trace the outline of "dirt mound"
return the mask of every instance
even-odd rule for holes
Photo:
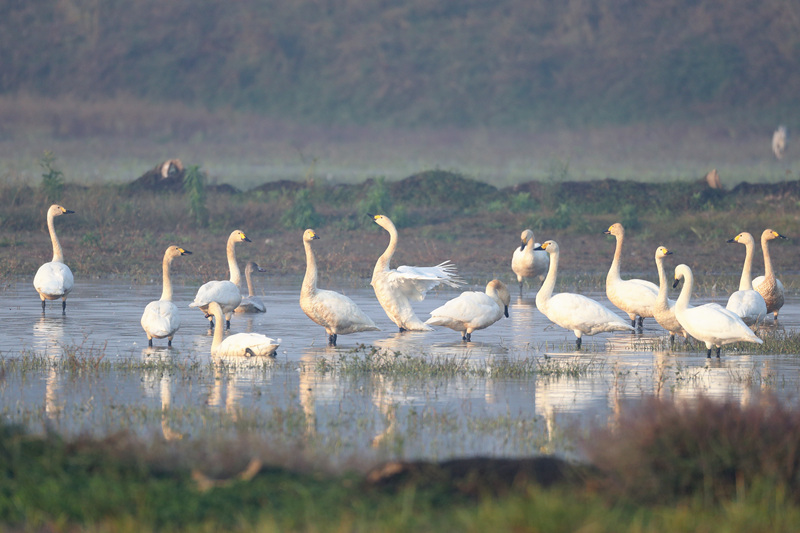
[[[495,199],[500,195],[498,189],[491,185],[466,178],[459,174],[441,170],[431,170],[416,174],[402,180],[388,184],[394,201],[406,202],[421,207],[430,207],[440,205],[457,205],[467,207]]]
[[[171,159],[159,164],[129,184],[129,188],[136,190],[167,191],[181,191],[183,187],[183,181],[185,174],[185,169],[182,163],[179,159]]]

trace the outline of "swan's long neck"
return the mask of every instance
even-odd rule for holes
[[[764,273],[765,278],[775,277],[772,266],[771,259],[768,247],[768,240],[763,237],[761,239],[761,245],[763,254],[765,274]],[[55,234],[51,232],[51,234]]]
[[[542,309],[550,298],[554,289],[557,277],[559,256],[559,252],[557,250],[555,253],[551,253],[548,272],[546,277],[542,285],[537,294],[536,299],[537,307]]]
[[[663,261],[664,261],[663,257],[658,257],[656,260],[657,268],[659,279],[659,290],[657,298],[657,303],[663,307],[668,307],[668,283],[666,277]]]
[[[47,223],[51,240],[53,248],[53,255],[52,262],[59,262],[63,263],[64,259],[62,249],[58,238],[55,230],[54,221],[54,216],[52,212],[48,212],[47,219]]]
[[[214,315],[215,320],[214,321],[215,325],[211,348],[212,354],[221,343],[223,339],[223,330],[225,326],[225,321],[224,316],[221,312],[219,313],[215,312]]]
[[[752,273],[751,275],[754,250],[754,242],[746,242],[746,254],[739,286],[739,290],[752,290]]]
[[[171,283],[170,272],[170,268],[173,258],[173,257],[165,255],[162,265],[163,279],[163,285],[162,294],[160,300],[163,301],[171,301],[173,296],[173,291]]]
[[[317,267],[314,253],[310,242],[304,240],[304,245],[306,256],[306,270],[303,282],[301,288],[301,293],[304,294],[310,295],[315,293],[317,288]]]
[[[684,272],[684,284],[676,302],[676,310],[685,311],[689,306],[689,305],[693,288],[693,274],[690,272]]]
[[[254,290],[253,283],[251,277],[251,272],[248,268],[247,270],[246,268],[245,273],[246,282],[248,290],[248,295],[249,297],[253,297],[255,293],[254,294]]]
[[[390,240],[386,250],[379,258],[376,263],[374,270],[374,274],[380,272],[390,270],[390,262],[396,250],[398,237],[397,231],[394,225],[390,225],[385,228],[388,232],[390,236]]]
[[[230,274],[230,281],[239,287],[241,280],[241,273],[237,263],[235,249],[235,241],[233,237],[228,239],[227,246],[227,257]]]
[[[616,235],[616,246],[614,256],[607,276],[606,285],[607,283],[621,279],[620,272],[621,253],[624,239],[624,235]]]

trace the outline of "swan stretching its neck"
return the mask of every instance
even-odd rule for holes
[[[748,325],[753,325],[763,320],[768,314],[766,302],[761,294],[754,290],[751,273],[755,246],[755,241],[750,233],[743,232],[726,242],[745,244],[746,254],[739,285],[739,289],[730,295],[726,308],[739,316]]]
[[[495,278],[487,284],[485,292],[469,291],[465,292],[431,312],[431,318],[427,319],[426,324],[446,327],[462,333],[462,340],[469,342],[473,331],[486,328],[498,321],[504,316],[508,317],[508,306],[510,302],[510,294],[505,284]]]
[[[223,340],[223,310],[217,302],[211,301],[208,306],[209,312],[216,318],[211,348],[211,355],[223,357],[233,356],[237,357],[242,356],[246,357],[259,356],[273,356],[280,345],[280,339],[276,340],[265,335],[256,333],[240,333],[231,335]]]
[[[449,260],[432,267],[401,266],[396,269],[390,269],[390,262],[397,248],[398,234],[395,226],[389,218],[383,215],[368,215],[371,219],[386,230],[390,236],[390,241],[385,251],[376,262],[371,283],[377,298],[387,315],[398,327],[401,332],[408,330],[421,331],[429,331],[433,329],[420,320],[413,311],[410,301],[420,301],[424,299],[427,291],[442,283],[455,287],[462,285],[463,281],[457,274],[456,268]]]
[[[784,303],[784,290],[783,285],[780,280],[775,277],[768,247],[768,241],[778,238],[785,239],[788,238],[771,229],[765,229],[761,236],[761,244],[764,261],[765,274],[754,279],[753,281],[752,288],[761,294],[765,301],[768,313],[773,313],[774,320],[777,321],[779,311]]]
[[[208,312],[208,304],[213,301],[217,302],[221,306],[226,322],[226,329],[230,329],[230,319],[237,306],[241,303],[242,297],[239,286],[241,276],[236,258],[235,245],[240,242],[251,242],[242,230],[235,230],[230,235],[227,241],[226,250],[227,258],[230,274],[230,280],[209,281],[199,288],[194,300],[189,306],[198,308],[206,314],[212,326],[214,315]]]
[[[614,256],[606,280],[606,290],[607,296],[612,303],[628,315],[633,325],[641,332],[643,328],[643,321],[645,317],[654,317],[653,308],[659,289],[654,283],[640,279],[623,280],[620,274],[621,256],[625,233],[624,227],[619,223],[615,223],[602,233],[616,236],[616,246]],[[635,320],[638,316],[638,326]]]
[[[306,271],[301,288],[300,301],[301,309],[311,320],[325,328],[330,346],[336,346],[338,334],[346,334],[379,329],[369,317],[365,315],[357,305],[349,298],[337,292],[317,288],[317,268],[315,256],[311,243],[319,238],[313,229],[307,229],[303,235],[303,241],[306,257]]]
[[[245,278],[248,291],[248,295],[242,298],[240,305],[235,310],[236,313],[262,313],[266,312],[266,308],[263,302],[259,297],[255,295],[252,274],[255,272],[266,273],[266,269],[260,267],[257,263],[251,261],[247,263],[245,270]]]
[[[523,286],[525,278],[532,278],[539,276],[541,280],[546,273],[549,265],[549,255],[543,251],[534,251],[540,244],[534,242],[534,234],[532,230],[526,228],[521,235],[521,244],[519,248],[515,248],[512,257],[512,271],[516,274],[519,285],[520,293],[522,297]]]
[[[673,345],[676,333],[686,337],[686,332],[675,315],[675,302],[668,299],[668,294],[669,284],[666,275],[664,265],[664,258],[674,253],[663,246],[659,246],[656,250],[655,255],[655,260],[659,277],[659,291],[654,308],[654,317],[658,324],[660,325],[670,333],[670,345]]]
[[[62,299],[62,313],[65,313],[67,296],[74,286],[74,280],[72,272],[64,262],[63,251],[56,233],[54,223],[54,217],[75,212],[53,203],[47,211],[47,224],[53,248],[53,257],[51,261],[42,265],[38,270],[33,280],[33,284],[40,297],[42,305],[42,313],[45,314],[46,300]]]
[[[149,346],[153,347],[153,338],[168,338],[168,346],[172,346],[172,342],[174,335],[180,327],[180,315],[177,306],[172,302],[173,292],[170,276],[170,268],[174,259],[183,255],[188,255],[192,252],[176,246],[171,246],[166,249],[162,263],[163,289],[159,300],[150,302],[146,307],[141,318],[141,324],[147,336]]]
[[[751,342],[761,344],[763,341],[757,337],[749,327],[734,313],[716,304],[711,303],[695,307],[689,307],[693,285],[693,277],[691,269],[686,264],[679,264],[675,269],[674,289],[683,278],[684,283],[675,306],[675,313],[680,323],[689,335],[705,343],[707,350],[707,358],[711,357],[712,347],[716,346],[716,354],[719,358],[721,346],[735,342]]]
[[[536,297],[536,306],[548,319],[563,328],[573,331],[576,337],[576,348],[581,349],[583,335],[594,335],[601,332],[622,331],[634,331],[634,327],[627,324],[612,311],[599,303],[580,294],[568,293],[553,294],[558,272],[559,248],[555,241],[549,240],[537,248],[547,251],[550,256],[550,263],[546,278]]]

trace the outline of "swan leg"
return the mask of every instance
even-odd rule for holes
[[[523,281],[520,281],[519,283],[519,287],[520,297],[524,296],[523,295]]]
[[[42,312],[44,315],[46,307],[46,302],[43,298],[42,301]]]
[[[576,340],[576,350],[580,350],[582,345],[582,338],[580,337],[579,336]]]
[[[711,356],[712,349],[710,348],[708,348],[707,351],[707,358],[710,358]]]
[[[675,335],[672,333],[671,332],[669,338],[670,347],[671,349],[674,345],[675,341]]]
[[[634,328],[634,331],[631,332],[631,334],[635,334],[636,322],[636,317],[634,316],[631,320],[631,327]]]
[[[408,331],[405,328],[401,327],[399,327],[399,332],[402,333]]]
[[[464,337],[467,342],[470,342],[471,340],[471,333],[467,332]]]
[[[228,319],[226,319],[226,330],[230,330],[230,320]]]
[[[720,357],[720,354],[721,348],[722,347],[718,346],[716,348],[716,356],[719,360]]]
[[[247,357],[251,357],[255,356],[255,353],[249,347],[245,349],[245,356]]]
[[[171,347],[172,345],[172,337],[169,337],[168,340],[168,347]]]
[[[148,341],[148,346],[151,347],[153,346],[153,342],[152,338],[149,338]]]
[[[328,342],[329,346],[336,346],[337,338],[337,334],[333,333],[328,336]]]
[[[65,314],[66,308],[66,299],[62,300],[62,314]]]
[[[638,317],[638,325],[636,326],[638,334],[643,332],[643,323],[644,317],[640,317],[642,316]]]

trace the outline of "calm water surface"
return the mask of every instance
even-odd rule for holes
[[[62,317],[59,302],[50,303],[43,318],[37,295],[28,281],[10,284],[1,293],[5,327],[0,330],[0,356],[5,362],[38,356],[56,362],[74,353],[85,359],[118,363],[167,362],[172,365],[114,365],[102,371],[53,365],[8,366],[0,383],[0,411],[6,420],[24,423],[35,432],[49,427],[68,434],[88,432],[100,435],[121,429],[172,439],[255,434],[283,446],[299,446],[337,462],[359,457],[445,458],[470,454],[513,456],[552,451],[570,456],[588,426],[612,422],[623,404],[654,394],[687,402],[701,394],[750,402],[766,390],[794,403],[800,391],[800,356],[733,354],[707,361],[703,351],[686,349],[680,342],[674,352],[651,349],[665,333],[649,318],[643,335],[609,334],[584,338],[584,352],[574,353],[574,335],[553,325],[535,308],[533,291],[518,299],[514,285],[510,317],[472,335],[473,343],[461,343],[460,334],[443,328],[427,333],[398,333],[379,305],[368,282],[334,281],[321,285],[347,293],[383,330],[339,337],[339,347],[327,348],[325,331],[304,316],[298,305],[300,279],[261,279],[257,283],[268,310],[266,314],[233,316],[231,332],[254,331],[282,339],[276,360],[238,366],[216,363],[209,357],[211,338],[203,313],[187,307],[198,287],[176,286],[174,300],[182,312],[182,326],[169,350],[164,339],[150,349],[139,322],[144,305],[160,296],[161,286],[79,280]],[[416,357],[455,359],[487,372],[446,378],[390,377],[375,373],[353,375],[321,370],[317,363],[369,352],[362,345]],[[492,377],[492,365],[527,358],[568,368],[587,362],[592,370],[578,377],[538,376],[512,379]],[[420,318],[459,293],[453,289],[434,291],[415,307]],[[781,313],[781,327],[794,331],[800,323],[799,299],[790,297]],[[588,295],[613,308],[602,292]]]

